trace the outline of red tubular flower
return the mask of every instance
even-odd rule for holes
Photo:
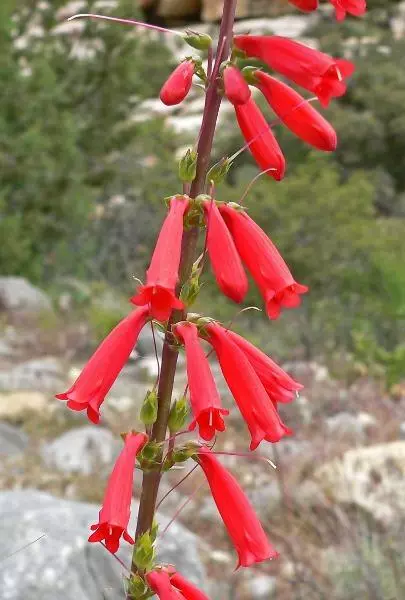
[[[293,81],[298,85],[316,94],[323,106],[327,106],[332,98],[342,96],[346,91],[345,79],[354,73],[354,65],[346,60],[333,58],[326,54],[284,37],[278,36],[259,36],[241,35],[234,38],[234,43],[237,48],[243,51],[248,55],[259,59],[266,63],[273,69]]]
[[[73,410],[78,411],[87,409],[87,417],[94,423],[98,423],[100,418],[99,409],[106,396],[129,357],[135,345],[140,332],[149,317],[149,307],[143,307],[133,311],[115,327],[96,350],[75,382],[67,392],[56,395],[57,399],[68,401],[67,406]]]
[[[164,104],[169,106],[176,105],[182,102],[188,94],[191,87],[195,68],[194,62],[191,60],[186,60],[178,65],[164,84],[160,92],[160,99]]]
[[[255,371],[273,402],[289,402],[293,400],[297,391],[303,389],[303,385],[297,382],[268,356],[244,338],[233,331],[225,330],[230,339],[242,350]]]
[[[259,288],[264,298],[267,313],[270,319],[276,319],[279,315],[282,307],[291,308],[297,307],[300,303],[300,295],[308,291],[307,287],[297,283],[277,249],[261,228],[242,210],[237,210],[226,204],[221,204],[219,209],[231,233],[240,256]]]
[[[345,19],[347,13],[348,13],[354,16],[363,16],[367,9],[366,0],[329,0],[335,8],[335,13],[337,21],[341,21]]]
[[[228,65],[224,70],[223,74],[224,90],[227,98],[233,105],[244,104],[251,98],[251,92],[247,83],[238,68],[232,65]]]
[[[179,590],[186,600],[209,600],[209,598],[195,586],[176,571],[171,577],[170,581],[172,585],[178,590]]]
[[[286,166],[284,157],[276,139],[269,125],[253,99],[252,98],[244,104],[235,104],[234,107],[239,126],[244,137],[249,146],[250,151],[262,171],[268,171],[268,175],[277,180],[281,180],[284,176]]]
[[[237,251],[231,235],[222,217],[214,200],[210,201],[208,200],[203,202],[203,206],[207,225],[207,247],[212,267],[218,286],[224,294],[235,302],[240,303],[244,298],[248,289],[248,281],[241,260]]]
[[[276,409],[270,401],[265,388],[245,354],[234,342],[227,333],[225,329],[217,323],[209,323],[205,328],[209,343],[213,346],[219,361],[222,372],[241,413],[248,427],[251,437],[250,449],[254,450],[264,440],[275,443],[283,437],[292,433],[282,422]]]
[[[300,138],[312,146],[324,151],[335,151],[337,144],[337,138],[336,133],[332,127],[324,117],[312,107],[310,103],[290,87],[267,74],[259,70],[255,72],[256,84],[265,97],[271,107],[283,123],[294,133]]]
[[[290,4],[294,5],[302,11],[305,12],[312,12],[318,8],[318,0],[288,0]]]
[[[134,540],[128,533],[127,528],[129,523],[133,484],[134,469],[136,457],[148,440],[148,436],[143,433],[130,433],[126,435],[124,447],[117,459],[107,484],[102,507],[99,513],[99,522],[91,526],[92,533],[89,538],[89,542],[99,542],[105,539],[105,545],[110,552],[114,553],[118,551],[121,535],[129,544],[134,544]]]
[[[197,459],[203,470],[211,490],[212,495],[226,527],[229,535],[233,542],[239,558],[237,568],[241,566],[247,567],[253,564],[278,557],[278,553],[271,545],[255,512],[246,496],[236,480],[219,462],[213,453],[207,448],[202,447],[198,451]]]
[[[182,594],[172,587],[169,575],[166,570],[161,570],[157,571],[152,571],[146,574],[146,580],[149,586],[156,594],[160,600],[186,600]]]
[[[189,383],[191,405],[194,419],[189,428],[191,430],[195,429],[197,423],[199,428],[199,435],[205,440],[211,440],[217,431],[225,431],[225,425],[222,416],[230,413],[222,407],[220,397],[204,351],[199,341],[197,327],[193,323],[185,322],[181,322],[174,327],[173,332],[184,342],[186,353],[188,385]]]
[[[183,218],[189,206],[189,199],[184,196],[175,196],[171,198],[169,211],[161,229],[147,274],[146,285],[140,286],[138,293],[130,300],[134,304],[140,306],[149,304],[152,317],[160,321],[167,321],[173,309],[182,309],[185,305],[175,296],[175,289],[178,279],[178,273],[180,261],[183,230]]]

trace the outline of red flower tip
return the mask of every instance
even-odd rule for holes
[[[229,229],[235,243],[238,253],[258,286],[264,299],[268,316],[272,319],[276,319],[279,315],[282,308],[294,308],[300,304],[300,295],[308,291],[307,287],[299,284],[295,281],[288,267],[275,246],[260,227],[243,211],[236,210],[228,204],[220,204],[219,209]]]
[[[198,425],[200,437],[207,441],[211,440],[217,431],[224,431],[225,427],[223,415],[228,415],[229,411],[223,408],[221,402],[220,397],[209,364],[204,351],[199,341],[197,327],[193,323],[187,322],[179,322],[173,329],[174,334],[184,343],[186,352],[187,370],[191,406],[194,418],[189,428],[191,430]]]
[[[259,167],[269,175],[278,181],[284,177],[286,165],[284,157],[276,139],[269,125],[252,97],[246,104],[236,104],[234,107],[239,126],[246,141],[249,145],[249,149]]]
[[[210,600],[207,596],[194,585],[186,579],[179,573],[175,572],[170,579],[171,585],[181,592],[185,600]]]
[[[128,433],[125,438],[124,447],[117,459],[107,484],[102,507],[99,514],[99,522],[91,526],[92,533],[89,538],[89,542],[98,542],[105,540],[106,547],[112,553],[116,553],[119,547],[121,535],[129,544],[134,544],[134,540],[127,531],[130,515],[130,508],[132,496],[134,469],[136,457],[148,440],[148,436],[143,433]]]
[[[212,267],[218,286],[223,293],[235,302],[239,303],[243,301],[248,289],[248,281],[241,260],[237,251],[231,235],[222,217],[214,200],[210,201],[208,200],[203,202],[203,206],[207,228],[207,247]]]
[[[332,127],[321,114],[314,109],[311,104],[295,91],[287,85],[270,76],[262,71],[257,71],[256,75],[257,85],[276,114],[287,127],[300,138],[309,144],[318,149],[325,151],[332,151],[336,149],[337,143],[337,138],[336,133]]]
[[[263,440],[275,443],[283,437],[292,433],[282,422],[274,405],[270,400],[265,387],[245,353],[233,340],[228,334],[227,330],[217,323],[210,323],[205,328],[208,340],[215,350],[223,375],[243,417],[248,427],[251,437],[250,449],[254,451]]]
[[[140,286],[136,295],[130,299],[132,303],[139,306],[149,305],[151,316],[160,321],[165,321],[169,319],[172,310],[184,308],[184,304],[176,297],[175,289],[178,279],[178,273],[180,261],[183,230],[183,218],[189,206],[189,199],[185,196],[173,196],[170,201],[169,211],[160,231],[147,275],[146,285]]]
[[[332,98],[342,96],[346,91],[345,79],[353,73],[354,65],[348,61],[333,58],[326,54],[284,37],[278,36],[261,36],[239,35],[234,38],[235,46],[250,56],[260,59],[273,69],[291,80],[300,86],[316,94],[323,106],[327,106]]]
[[[149,306],[144,307],[134,310],[114,328],[97,349],[86,365],[77,379],[67,392],[55,395],[57,399],[66,400],[69,408],[76,411],[87,410],[87,415],[90,421],[97,424],[100,418],[99,408],[129,357],[137,341],[139,334],[149,317]]]
[[[238,554],[238,563],[236,568],[242,566],[246,567],[277,557],[278,553],[271,545],[252,506],[236,480],[219,462],[213,453],[207,447],[201,447],[198,452],[198,461],[204,472],[211,490],[212,495],[225,526]]]
[[[186,60],[176,67],[164,84],[160,92],[160,99],[164,104],[169,106],[176,105],[182,102],[188,94],[192,84],[192,79],[194,74],[195,68],[194,62],[191,60]]]
[[[251,92],[247,83],[238,68],[232,65],[228,65],[224,70],[223,74],[224,90],[227,98],[233,105],[244,104],[251,98]]]
[[[305,12],[312,12],[318,8],[318,0],[288,0],[290,4],[294,5],[302,11]]]
[[[366,0],[329,0],[335,8],[335,13],[337,21],[341,21],[345,19],[347,13],[359,17],[364,15],[367,9]]]
[[[229,330],[225,330],[228,337],[243,351],[262,383],[266,391],[273,403],[281,402],[283,403],[292,401],[299,390],[303,389],[303,385],[297,382],[269,357],[241,336]]]

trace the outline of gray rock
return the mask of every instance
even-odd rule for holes
[[[401,423],[399,429],[399,437],[401,440],[405,440],[405,421]]]
[[[64,386],[64,372],[61,362],[56,358],[49,356],[21,363],[6,371],[0,371],[0,391],[30,390],[56,392],[59,388]]]
[[[342,412],[326,419],[326,424],[329,431],[334,434],[340,436],[344,436],[348,435],[362,439],[369,428],[376,425],[376,419],[367,413],[359,413],[355,415],[347,412]]]
[[[271,576],[263,575],[258,575],[251,578],[250,583],[250,590],[253,600],[268,600],[275,595],[276,589],[276,578]]]
[[[152,331],[150,325],[142,329],[138,338],[136,348],[136,352],[143,357],[148,356],[155,356],[155,352],[154,341]],[[160,356],[163,346],[163,338],[161,333],[155,329],[155,338],[158,354]]]
[[[24,452],[28,444],[28,437],[21,431],[15,427],[5,423],[0,423],[0,457],[19,454]]]
[[[111,466],[119,452],[122,445],[112,434],[109,430],[99,427],[89,426],[85,426],[80,428],[71,430],[66,432],[59,437],[43,446],[41,450],[41,455],[47,466],[55,467],[61,471],[68,473],[74,472],[88,475],[97,470]]]
[[[20,311],[34,313],[46,310],[50,310],[52,306],[50,299],[43,291],[37,288],[30,283],[23,277],[0,277],[0,310],[13,311]]]
[[[124,577],[128,573],[100,544],[88,544],[87,539],[90,525],[97,520],[99,506],[62,500],[47,494],[32,490],[18,491],[8,491],[0,493],[0,555],[2,559],[0,574],[0,596],[2,600],[82,600],[124,600]],[[161,556],[162,562],[175,563],[181,571],[203,589],[206,578],[198,553],[198,538],[181,525],[174,523],[162,539]],[[126,565],[130,564],[131,547],[124,542],[119,557]],[[130,529],[134,530],[136,513],[134,509]]]

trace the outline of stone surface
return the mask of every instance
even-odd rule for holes
[[[62,500],[50,495],[32,490],[8,491],[0,493],[0,554],[2,561],[0,572],[0,599],[5,600],[81,600],[123,600],[125,569],[100,545],[87,543],[89,525],[97,520],[99,506]],[[162,547],[162,561],[176,564],[181,571],[203,589],[206,579],[198,552],[198,538],[181,525],[174,523],[165,535]],[[126,565],[130,563],[131,547],[124,542],[119,556]],[[134,510],[130,530],[135,526],[136,511]]]
[[[401,423],[399,429],[399,436],[401,440],[405,440],[405,421]]]
[[[52,309],[51,301],[48,296],[41,290],[34,286],[25,279],[21,277],[0,277],[0,310],[13,311],[21,311],[34,313]]]
[[[249,586],[251,595],[253,600],[269,600],[270,598],[275,596],[276,588],[276,578],[271,576],[263,575],[258,575],[255,577],[251,578]]]
[[[28,437],[21,431],[17,428],[8,424],[0,422],[0,457],[9,456],[23,453],[28,445]]]
[[[313,501],[316,501],[316,495],[320,496],[320,491],[333,502],[354,505],[369,513],[374,519],[386,525],[393,524],[405,509],[405,441],[399,441],[383,444],[349,450],[341,458],[327,463],[316,470],[312,478],[317,487],[318,491],[313,487]]]
[[[342,412],[326,419],[326,425],[329,431],[335,435],[342,436],[346,436],[358,437],[360,442],[363,439],[368,429],[376,425],[376,419],[371,415],[367,413],[359,413],[355,415],[347,412]]]
[[[37,392],[28,392],[22,391],[6,394],[0,394],[0,418],[6,419],[9,418],[18,418],[28,411],[33,411],[37,412],[46,410],[49,406],[48,398],[44,394]]]
[[[65,376],[61,362],[57,358],[49,356],[44,357],[28,361],[18,364],[12,368],[5,371],[0,371],[0,391],[4,391],[27,390],[55,392],[62,386],[63,388]]]
[[[43,446],[41,450],[41,456],[48,467],[54,467],[66,473],[79,473],[88,475],[101,469],[109,470],[120,450],[123,445],[112,434],[109,430],[100,427],[88,426],[80,427],[66,432],[59,437]]]

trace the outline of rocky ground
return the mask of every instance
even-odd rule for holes
[[[405,520],[405,397],[388,398],[379,382],[362,377],[348,386],[331,378],[326,367],[316,363],[295,362],[285,366],[306,388],[295,404],[284,407],[283,418],[297,433],[275,446],[261,446],[256,459],[222,456],[223,463],[235,473],[254,504],[282,558],[249,572],[233,573],[236,555],[228,542],[216,510],[198,471],[168,496],[160,508],[160,520],[164,527],[187,499],[193,497],[169,527],[160,544],[163,561],[175,562],[217,600],[327,598],[399,600],[405,597],[403,555],[405,547],[398,534]],[[64,390],[74,378],[92,346],[81,324],[73,332],[66,326],[51,330],[42,327],[44,315],[53,311],[49,297],[19,278],[0,278],[0,456],[0,597],[5,600],[48,600],[60,589],[60,598],[91,600],[101,598],[122,599],[125,569],[103,549],[86,544],[88,525],[96,519],[105,483],[120,446],[119,432],[138,425],[137,416],[141,400],[157,373],[151,337],[145,332],[131,360],[104,404],[101,426],[89,425],[84,415],[67,410],[64,404],[53,399],[53,393]],[[247,449],[246,431],[214,363],[225,404],[231,409],[227,431],[216,447],[229,452]],[[174,470],[163,483],[162,496],[187,472]],[[133,516],[136,512],[140,477],[135,477]],[[184,387],[185,377],[182,368],[175,386],[180,394]],[[276,471],[258,456],[271,458],[277,465]],[[128,548],[122,550],[121,559],[128,564]]]

